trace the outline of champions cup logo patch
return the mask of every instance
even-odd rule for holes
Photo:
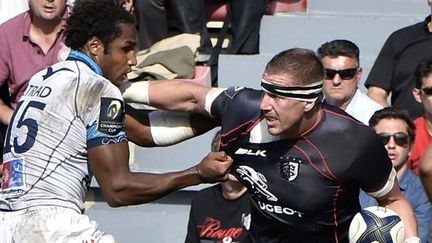
[[[301,159],[293,157],[285,157],[280,163],[280,171],[281,177],[282,177],[290,182],[295,180],[297,178],[300,166],[303,162]]]
[[[108,107],[106,112],[109,119],[113,120],[118,116],[121,111],[121,105],[120,101],[116,100],[113,100]]]
[[[123,129],[124,113],[124,105],[122,100],[111,98],[101,97],[101,103],[100,114],[99,118],[98,131],[110,135],[115,135],[119,133]]]

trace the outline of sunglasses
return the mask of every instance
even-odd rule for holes
[[[402,132],[399,132],[394,134],[384,133],[379,133],[378,135],[384,145],[387,145],[390,140],[390,139],[392,136],[395,142],[398,146],[405,146],[408,144],[409,140],[409,136],[406,134]]]
[[[423,94],[428,95],[432,95],[432,86],[428,86],[430,87],[425,87],[420,89],[420,92]]]
[[[338,75],[339,73],[340,78],[344,80],[348,80],[353,78],[355,75],[358,68],[351,68],[347,69],[337,70],[329,69],[325,69],[326,77],[326,79],[333,79],[337,73]]]

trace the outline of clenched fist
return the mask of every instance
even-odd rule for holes
[[[228,180],[228,175],[233,162],[233,159],[223,151],[217,152],[210,152],[206,157],[202,159],[200,163],[196,165],[197,172],[203,182],[211,183],[216,182],[224,181]]]

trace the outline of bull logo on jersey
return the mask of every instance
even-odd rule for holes
[[[300,164],[302,164],[302,160],[298,158],[292,157],[285,157],[280,163],[280,173],[282,177],[290,182],[295,180],[297,177],[299,172]]]
[[[248,166],[241,165],[236,170],[237,173],[239,173],[240,179],[245,182],[249,182],[251,190],[253,195],[257,196],[259,198],[266,198],[267,200],[276,202],[278,199],[277,197],[267,190],[268,186],[267,184],[267,180],[264,175],[256,171],[252,168]]]

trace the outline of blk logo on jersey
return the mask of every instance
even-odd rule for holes
[[[293,157],[285,157],[280,163],[280,173],[283,178],[291,182],[297,178],[299,172],[300,166],[303,162],[301,159]]]
[[[257,156],[266,157],[266,152],[268,151],[264,150],[256,150],[240,148],[235,152],[235,154],[246,155]]]
[[[124,113],[124,105],[122,100],[117,99],[113,98],[101,97],[101,103],[100,114],[99,118],[98,131],[108,135],[115,135],[119,133],[123,129]]]

